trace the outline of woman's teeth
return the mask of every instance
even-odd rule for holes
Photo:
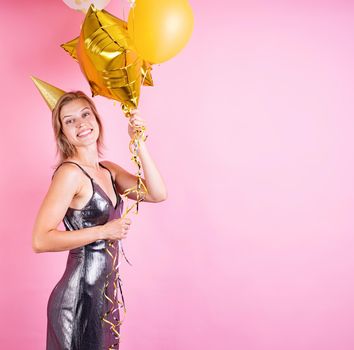
[[[92,131],[92,129],[88,130],[87,130],[83,132],[78,134],[78,137],[83,137],[91,133]]]

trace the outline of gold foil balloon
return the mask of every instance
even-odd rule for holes
[[[189,39],[193,30],[193,14],[190,6],[188,0],[136,0],[135,5],[131,7],[128,20],[128,27],[129,33],[134,42],[136,49],[142,58],[153,64],[163,62],[173,57],[185,46]]]
[[[153,81],[151,73],[152,68],[151,64],[146,61],[143,61],[141,70],[142,74],[142,77],[143,85],[148,86],[153,86]]]
[[[126,22],[123,21],[104,10],[98,11],[92,4],[86,15],[76,47],[76,51],[72,50],[71,55],[78,60],[82,71],[90,85],[93,96],[98,95],[104,96],[121,102],[124,110],[127,113],[130,109],[137,108],[140,95],[140,87],[142,83],[142,75],[148,76],[147,72],[151,70],[151,66],[139,57],[128,34]],[[70,42],[62,45],[69,53],[74,44],[76,39]]]
[[[61,46],[65,51],[69,53],[72,58],[77,61],[78,61],[77,52],[76,54],[76,49],[79,39],[79,37],[78,37],[76,38],[75,38],[66,43],[62,44]]]
[[[91,2],[97,9],[102,9],[106,7],[110,1],[111,0],[64,0],[64,3],[70,7],[70,8],[81,11],[86,12],[90,6]]]
[[[141,69],[142,79],[142,84],[146,86],[153,86],[153,81],[151,73],[152,67],[148,62],[144,61],[143,61]],[[62,48],[69,53],[71,57],[77,61],[78,61],[77,52],[76,54],[76,49],[79,39],[79,37],[76,38],[66,43],[61,45]],[[128,23],[124,22],[125,26],[125,28],[127,28],[127,24]]]
[[[31,77],[31,78],[35,84],[42,96],[46,102],[51,111],[53,110],[57,102],[60,98],[60,97],[66,93],[66,92],[52,85],[32,76]]]

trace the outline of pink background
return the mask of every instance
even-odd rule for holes
[[[354,248],[353,231],[354,192],[353,139],[354,85],[354,8],[349,1],[292,1],[192,1],[195,18],[195,30],[187,47],[175,58],[154,68],[155,87],[142,89],[140,110],[149,127],[148,146],[168,186],[169,198],[164,203],[143,205],[138,216],[133,217],[133,226],[125,249],[134,266],[123,264],[122,275],[128,311],[122,330],[122,350],[240,349],[245,350],[352,350],[354,346]],[[36,254],[31,250],[31,231],[38,208],[49,186],[55,151],[49,111],[29,78],[32,74],[65,90],[78,89],[89,90],[78,66],[58,45],[77,36],[83,16],[58,0],[46,1],[8,1],[1,4],[1,153],[0,202],[2,247],[0,257],[0,343],[2,349],[45,349],[47,298],[64,271],[67,252]],[[135,172],[129,158],[126,121],[112,101],[98,97],[94,99],[104,120],[107,150],[105,157]],[[107,10],[122,18],[122,1],[112,1]]]

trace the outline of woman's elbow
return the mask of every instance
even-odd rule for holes
[[[39,254],[37,253],[42,253],[42,250],[37,246],[33,244],[32,245],[32,250],[33,252]]]
[[[164,193],[160,193],[158,196],[154,197],[154,200],[152,200],[156,203],[161,202],[167,200],[168,197],[167,192],[162,192]]]
[[[35,253],[42,253],[46,250],[44,250],[40,241],[38,238],[35,233],[33,233],[32,244],[32,251]]]
[[[160,199],[161,202],[167,200],[168,196],[167,193],[168,192],[164,193],[162,197]]]
[[[32,250],[33,252],[39,254],[37,253],[41,253],[43,252],[38,244],[34,243],[32,243]]]

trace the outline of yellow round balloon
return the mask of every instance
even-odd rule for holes
[[[154,64],[163,62],[175,56],[187,43],[191,35],[194,23],[192,10],[188,0],[136,0],[135,4],[129,12],[128,25],[129,36],[133,39],[135,48],[144,60]]]

